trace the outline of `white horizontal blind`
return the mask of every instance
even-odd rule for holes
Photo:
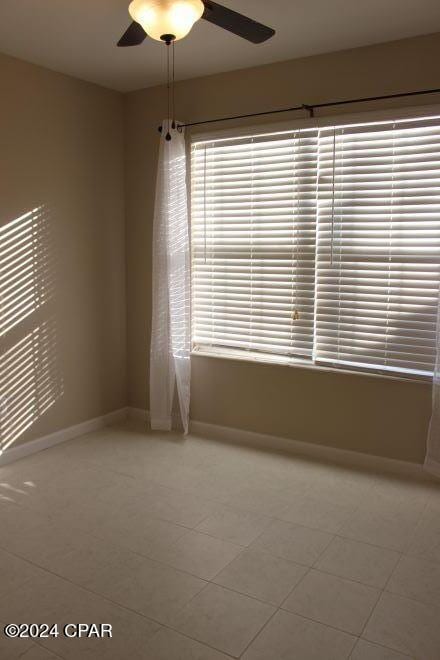
[[[312,357],[313,347],[315,268],[315,237],[317,154],[317,129],[195,144],[192,150],[192,308],[193,342],[199,346],[224,347],[269,353]]]
[[[317,129],[192,144],[192,171],[193,343],[199,347],[212,347],[306,357],[319,363],[422,375],[432,375],[435,358],[435,342],[440,270],[440,118]]]
[[[315,357],[319,361],[387,370],[426,374],[432,373],[435,359],[435,338],[440,270],[440,120],[422,120],[321,130],[319,140],[319,162],[317,246],[317,281]]]

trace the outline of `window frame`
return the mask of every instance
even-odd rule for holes
[[[191,153],[193,144],[275,133],[290,132],[299,129],[327,128],[362,125],[412,119],[419,120],[440,117],[440,104],[431,104],[365,111],[359,113],[333,114],[320,117],[294,119],[276,123],[269,121],[257,125],[247,122],[245,126],[240,125],[220,130],[204,129],[187,130],[187,157],[189,165],[187,177],[189,230],[191,236]],[[432,382],[432,376],[375,368],[352,366],[347,367],[331,362],[322,363],[312,359],[239,349],[201,346],[194,343],[192,330],[193,316],[191,309],[191,356],[206,357],[218,359],[293,367],[327,372],[353,374],[407,382],[426,383]],[[190,240],[191,274],[191,308],[193,298],[192,285],[192,240]]]

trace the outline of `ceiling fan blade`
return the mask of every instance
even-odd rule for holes
[[[275,34],[275,30],[219,4],[210,0],[203,0],[205,7],[205,11],[202,18],[245,39],[256,44],[261,43],[269,39]]]
[[[140,44],[144,41],[147,36],[147,34],[144,30],[141,25],[136,22],[132,22],[117,44],[118,47],[126,47],[135,46]]]

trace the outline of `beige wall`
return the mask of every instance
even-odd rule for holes
[[[10,261],[6,273],[11,279],[14,294],[15,316],[2,310],[8,321],[0,346],[2,393],[9,401],[9,417],[3,429],[3,442],[11,429],[14,406],[18,404],[15,445],[103,414],[126,405],[126,378],[123,151],[123,97],[117,93],[1,55],[0,60],[1,99],[0,108],[0,213],[1,251],[8,241],[22,273],[28,254],[32,269],[23,282],[13,276]],[[17,430],[30,424],[30,428],[22,433]]]
[[[151,307],[151,236],[158,138],[156,130],[166,106],[164,86],[130,94],[125,97],[125,127],[123,125],[123,95],[1,55],[2,102],[0,106],[0,251],[7,244],[3,257],[21,267],[12,278],[13,308],[6,307],[7,326],[1,339],[1,395],[7,397],[10,417],[18,430],[15,445],[120,408],[127,403],[126,366],[128,362],[128,404],[141,408],[148,405],[148,353]],[[297,368],[193,357],[192,417],[199,420],[409,460],[422,461],[430,409],[430,388],[427,384]],[[263,109],[356,96],[374,95],[439,86],[440,34],[186,81],[176,85],[180,119],[196,120]],[[124,260],[124,173],[126,214],[126,267]],[[126,360],[125,310],[128,323],[128,355]],[[33,267],[22,279],[25,263]],[[16,401],[21,411],[15,416]],[[397,106],[389,102],[378,107]]]
[[[430,386],[425,384],[358,375],[317,371],[308,369],[220,360],[216,358],[193,357],[192,416],[198,420],[407,460],[422,461],[430,412]],[[184,121],[194,121],[299,104],[303,102],[315,103],[352,97],[389,94],[419,89],[440,87],[440,34],[319,56],[181,82],[176,89],[178,117]],[[158,138],[156,128],[164,115],[166,89],[159,87],[129,94],[126,99],[126,191],[129,400],[131,406],[143,407],[147,405],[148,352],[151,309],[151,237]],[[394,107],[404,104],[400,101],[363,106],[364,109]],[[410,104],[435,102],[433,97],[411,100]],[[360,111],[352,106],[345,108],[347,112]]]

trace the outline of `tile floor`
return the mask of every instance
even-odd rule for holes
[[[223,660],[230,658],[259,660],[440,660],[440,485],[422,477],[410,479],[212,441],[205,438],[146,434],[138,424],[128,423],[60,445],[0,469],[0,625],[7,623],[112,623],[112,640],[50,638],[37,641],[9,640],[0,632],[0,658],[29,660]]]

